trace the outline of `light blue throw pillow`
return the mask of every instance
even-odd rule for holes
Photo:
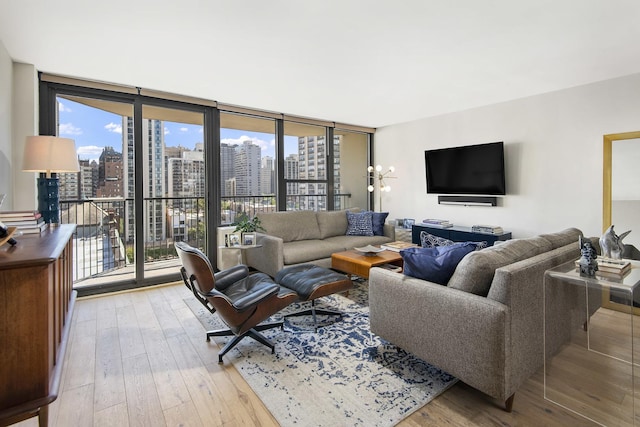
[[[453,274],[459,262],[468,254],[476,250],[477,244],[473,242],[461,242],[446,246],[437,246],[430,248],[411,248],[400,251],[404,264],[403,271],[405,275],[425,280],[439,284],[446,285]]]
[[[346,235],[361,236],[374,236],[372,218],[373,216],[371,211],[367,211],[359,213],[355,213],[346,211],[348,223]]]

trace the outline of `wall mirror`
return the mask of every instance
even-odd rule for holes
[[[617,235],[631,229],[632,231],[622,242],[640,249],[640,131],[604,135],[603,154],[603,232],[613,223]]]
[[[603,168],[602,231],[606,230],[613,223],[615,231],[619,234],[632,229],[630,234],[624,239],[623,243],[640,248],[640,181],[638,171],[640,164],[640,131],[604,135]]]
[[[640,214],[640,152],[640,131],[604,135],[603,152],[603,233],[612,223],[617,234],[632,230],[630,234],[624,238],[625,249],[624,258],[640,259]],[[603,288],[603,307],[621,311],[628,312],[630,308],[613,295],[609,295],[609,287]],[[633,313],[640,316],[640,297],[634,295]]]

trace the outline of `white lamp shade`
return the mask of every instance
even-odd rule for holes
[[[51,136],[30,136],[26,138],[23,161],[23,171],[32,172],[79,172],[79,165],[74,140],[67,138],[63,138]]]

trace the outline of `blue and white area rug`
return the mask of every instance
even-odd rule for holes
[[[278,328],[263,333],[276,344],[276,352],[272,355],[269,349],[249,338],[242,341],[224,357],[224,363],[232,363],[282,426],[392,426],[423,406],[456,382],[454,377],[396,348],[369,331],[368,281],[356,282],[348,297],[335,295],[317,300],[317,307],[334,309],[345,313],[340,321],[334,316],[318,316],[320,327],[314,332],[311,316],[293,317],[286,319],[284,332]],[[193,298],[185,300],[207,330],[224,327],[217,315],[212,315]],[[282,314],[309,307],[307,303],[290,305]],[[231,338],[214,338],[221,345]],[[211,357],[217,359],[217,348]]]

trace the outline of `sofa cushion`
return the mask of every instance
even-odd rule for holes
[[[315,211],[291,211],[289,212],[280,212],[258,213],[256,216],[260,219],[261,223],[267,234],[281,238],[286,242],[311,239],[320,239],[320,231]]]
[[[403,259],[404,266],[403,270],[405,275],[429,281],[435,283],[443,285],[447,284],[457,265],[466,255],[475,250],[477,245],[471,242],[465,242],[444,246],[439,246],[428,248],[411,248],[403,250],[400,253]]]
[[[373,234],[377,236],[384,236],[384,225],[387,218],[389,214],[388,212],[372,212],[372,222]]]
[[[549,241],[552,245],[552,250],[566,245],[572,243],[576,243],[577,246],[579,237],[583,235],[580,229],[574,228],[568,228],[559,232],[547,234],[542,234],[539,236]]]
[[[302,240],[298,241],[293,241],[283,245],[283,257],[284,265],[287,265],[303,263],[325,258],[330,258],[332,253],[343,251],[344,248],[330,241],[324,240]]]
[[[534,238],[529,239],[515,239],[506,241],[501,244],[492,246],[482,250],[471,253],[462,260],[458,265],[450,279],[447,286],[482,296],[487,296],[496,269],[509,264],[537,255],[545,251],[545,247],[540,240]]]
[[[372,211],[367,211],[359,213],[347,212],[347,216],[348,226],[347,225],[346,235],[353,236],[373,236]]]
[[[320,240],[329,237],[341,235],[345,235],[347,230],[347,224],[348,226],[346,211],[343,210],[339,211],[320,211],[316,212],[317,220],[320,231]]]

